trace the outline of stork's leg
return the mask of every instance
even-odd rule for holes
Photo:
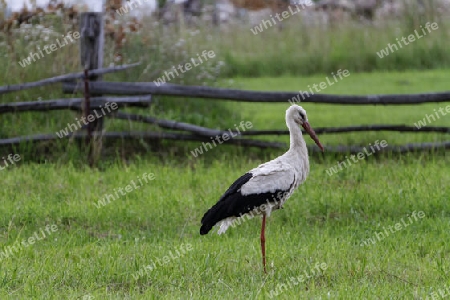
[[[262,224],[260,240],[261,240],[261,245],[262,257],[264,272],[267,273],[266,268],[266,264],[265,247],[265,230],[266,216],[267,215],[263,214]]]

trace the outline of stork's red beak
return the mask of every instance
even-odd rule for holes
[[[302,125],[305,130],[315,142],[317,145],[322,151],[323,153],[324,149],[318,138],[316,134],[308,122],[304,121],[302,124]]]

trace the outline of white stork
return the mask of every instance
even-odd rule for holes
[[[314,131],[309,125],[306,112],[301,106],[293,105],[286,110],[286,123],[290,133],[290,148],[286,153],[279,157],[266,163],[262,164],[243,175],[232,184],[215,205],[206,212],[201,221],[200,235],[206,235],[217,223],[219,227],[218,234],[224,233],[236,218],[255,213],[262,215],[261,242],[261,248],[264,272],[266,273],[265,244],[265,230],[266,216],[269,217],[272,211],[281,208],[285,202],[300,184],[304,182],[309,172],[309,164],[307,147],[298,124],[302,126],[322,151],[325,151]]]

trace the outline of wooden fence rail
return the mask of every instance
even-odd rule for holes
[[[78,73],[72,73],[58,76],[34,82],[25,83],[0,87],[0,94],[4,94],[19,91],[48,85],[62,82],[70,80],[81,79],[85,78],[85,72],[80,72]],[[124,65],[92,70],[89,71],[89,75],[92,76],[116,72],[121,71],[140,65],[140,63],[133,63],[135,64]]]
[[[163,139],[181,141],[187,141],[212,142],[208,137],[189,134],[162,132],[105,132],[102,137],[107,140],[115,140],[119,139],[126,140],[134,140],[141,139],[145,141],[157,141]],[[445,142],[427,143],[415,143],[398,146],[388,146],[379,151],[372,153],[375,155],[384,152],[405,153],[419,151],[439,151],[439,149],[450,150],[450,140]],[[0,140],[0,146],[5,146],[18,145],[22,143],[33,143],[47,141],[52,141],[61,139],[53,134],[39,134],[34,135],[4,139]],[[288,146],[283,143],[278,142],[262,141],[250,139],[235,138],[227,141],[226,143],[237,145],[251,147],[284,149]],[[364,151],[365,147],[357,146],[325,146],[325,153],[332,153],[345,154],[349,153],[354,154]],[[75,133],[67,135],[66,139],[84,140],[88,136],[84,133]],[[314,145],[308,145],[308,152],[324,155],[324,153]]]
[[[133,140],[140,139],[147,141],[163,140],[164,139],[173,140],[188,141],[211,142],[210,138],[201,136],[181,133],[159,132],[105,132],[101,137],[109,140],[124,139],[129,139]],[[0,140],[0,146],[5,146],[18,145],[22,143],[33,143],[47,141],[54,141],[60,139],[56,134],[38,134],[27,136],[10,138]],[[285,148],[286,146],[284,143],[276,142],[253,140],[255,139],[241,139],[235,138],[227,141],[229,144],[253,147],[266,148]],[[72,133],[63,138],[67,139],[84,140],[88,135],[84,133]]]
[[[83,98],[65,98],[63,99],[36,101],[24,102],[17,102],[2,104],[0,104],[0,114],[4,113],[32,111],[40,111],[63,110],[69,109],[78,111],[82,111]],[[117,104],[119,108],[128,106],[141,107],[148,107],[152,101],[151,95],[146,95],[144,96],[122,97],[94,97],[90,99],[91,101],[90,106],[94,109],[98,109],[105,106],[104,105],[108,102]]]
[[[379,95],[369,95],[365,96],[349,95],[309,94],[303,94],[303,98],[300,92],[267,92],[231,89],[207,87],[203,86],[188,86],[173,84],[163,84],[158,86],[157,84],[148,82],[137,83],[125,82],[90,82],[89,88],[92,93],[124,95],[140,95],[145,94],[200,98],[205,98],[219,100],[231,100],[243,102],[265,102],[276,103],[302,102],[347,105],[408,105],[438,102],[450,102],[450,92],[434,93]],[[83,92],[84,88],[82,85],[72,82],[65,82],[63,85],[63,92],[68,93]]]
[[[107,102],[116,102],[119,108],[128,106],[143,107],[149,106],[152,101],[152,95],[161,95],[205,98],[251,102],[285,102],[300,93],[288,92],[270,92],[250,91],[169,84],[158,86],[153,83],[94,82],[90,81],[88,85],[91,93],[98,94],[139,95],[122,97],[96,97],[90,98],[90,109],[99,109]],[[132,133],[121,132],[105,133],[102,136],[108,139],[120,138],[125,139],[141,138],[145,140],[170,139],[175,140],[210,142],[210,137],[225,135],[230,135],[229,131],[208,128],[196,125],[153,117],[116,111],[108,115],[108,117],[152,124],[164,129],[189,132],[190,134],[160,132]],[[434,102],[443,102],[450,98],[450,93],[424,93],[426,94],[403,95],[342,96],[315,94],[305,98],[304,102],[339,104],[375,105],[380,104],[414,104]],[[0,105],[0,113],[16,113],[28,111],[44,111],[69,109],[76,111],[83,111],[84,98],[68,98],[52,100],[8,103]],[[338,127],[316,127],[316,134],[330,134],[370,131],[424,132],[431,132],[450,133],[450,127],[424,127],[419,129],[413,126],[399,125],[369,125]],[[64,93],[84,92],[82,83],[70,82],[66,80],[75,78],[86,79],[83,73],[75,73],[55,77],[37,82],[6,87],[0,87],[0,91],[10,92],[57,82],[62,82]],[[289,135],[288,130],[250,130],[241,132],[238,137],[230,137],[229,144],[266,148],[270,147],[276,148],[287,147],[282,143],[243,139],[244,136],[279,135]],[[448,149],[449,142],[437,143],[415,144],[388,147],[382,150],[401,153],[405,152],[438,148]],[[54,134],[39,134],[37,135],[0,140],[0,145],[14,145],[24,142],[34,142],[54,140],[60,139]],[[358,153],[362,148],[357,146],[326,147],[327,151],[342,153]],[[108,68],[90,71],[89,74],[103,74],[127,69],[139,64],[134,64],[121,67]],[[87,135],[78,132],[69,134],[67,138],[78,139],[86,138]],[[309,150],[315,153],[314,147]]]
[[[211,137],[218,135],[229,134],[230,131],[225,131],[213,129],[186,123],[169,120],[159,119],[153,117],[119,112],[110,116],[114,118],[122,119],[146,123],[150,124],[154,124],[162,128],[167,129],[187,131],[198,135]],[[314,129],[317,134],[330,134],[356,132],[371,131],[384,131],[407,132],[429,132],[450,133],[450,127],[426,127],[418,129],[418,127],[401,125],[363,125],[359,126],[337,127],[318,127]],[[276,135],[289,135],[289,130],[248,130],[240,132],[231,131],[234,134],[239,134],[243,136]]]
[[[359,126],[337,127],[317,127],[313,130],[318,134],[329,134],[346,133],[353,132],[376,131],[382,131],[405,132],[412,132],[416,133],[429,132],[450,133],[450,127],[424,127],[419,129],[415,126],[397,125],[363,125]],[[244,136],[248,135],[252,136],[265,135],[289,135],[289,130],[248,130],[240,133]]]

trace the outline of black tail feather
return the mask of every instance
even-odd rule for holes
[[[202,225],[200,230],[200,234],[203,235],[208,233],[216,223],[228,217],[233,216],[238,216],[240,212],[238,208],[236,211],[236,200],[243,195],[239,194],[239,189],[247,182],[253,177],[252,173],[246,173],[236,180],[228,189],[214,206],[206,212],[201,221]]]
[[[200,235],[204,235],[208,233],[209,233],[209,232],[212,228],[213,227],[208,224],[209,225],[204,224],[206,225],[202,225],[200,229]]]
[[[224,219],[228,217],[229,217],[227,206],[222,202],[218,202],[206,212],[201,221],[202,225],[200,229],[200,234],[203,235],[207,234],[212,228],[215,224]]]

